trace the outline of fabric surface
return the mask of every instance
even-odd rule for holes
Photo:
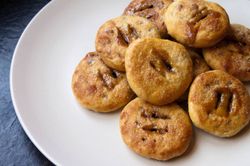
[[[11,99],[9,85],[9,78],[10,66],[13,53],[18,40],[21,34],[27,25],[39,10],[49,2],[49,0],[0,0],[0,165],[16,165],[20,166],[35,165],[54,165],[44,157],[31,142],[24,132],[16,116]]]

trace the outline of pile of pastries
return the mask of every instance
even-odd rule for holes
[[[194,131],[192,125],[218,137],[230,137],[235,135],[247,125],[250,119],[250,98],[247,90],[242,81],[250,81],[250,29],[238,24],[231,24],[227,13],[219,4],[202,0],[133,0],[125,9],[122,15],[104,23],[98,30],[95,43],[96,51],[88,53],[77,66],[72,78],[72,88],[77,100],[84,107],[97,112],[109,112],[122,109],[120,116],[120,130],[123,141],[134,151],[142,156],[158,160],[167,160],[182,155],[189,147]]]

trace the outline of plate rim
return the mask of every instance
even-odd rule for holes
[[[10,88],[10,92],[13,105],[15,112],[20,123],[24,131],[30,140],[43,155],[54,164],[57,165],[61,165],[59,161],[54,157],[50,153],[47,149],[40,145],[39,141],[33,137],[32,133],[28,128],[28,126],[23,119],[19,109],[18,108],[17,100],[15,96],[17,96],[15,94],[13,82],[14,76],[13,74],[15,66],[17,62],[16,60],[18,52],[19,52],[21,43],[23,42],[25,37],[32,27],[32,24],[39,19],[42,13],[48,11],[50,6],[54,5],[62,1],[56,0],[50,0],[45,6],[40,9],[30,21],[23,31],[20,37],[19,38],[15,48],[13,54],[11,62],[9,78]],[[63,0],[62,3],[64,2]]]
[[[28,129],[26,124],[22,118],[22,117],[18,108],[15,96],[13,81],[14,76],[13,73],[15,66],[16,62],[16,58],[18,55],[18,50],[20,49],[20,45],[24,39],[25,35],[27,34],[30,29],[32,25],[39,16],[40,18],[41,13],[46,12],[44,11],[48,10],[48,7],[55,3],[57,3],[57,0],[51,0],[44,6],[40,9],[30,21],[23,31],[20,37],[19,38],[15,48],[13,54],[11,61],[10,72],[9,76],[10,92],[11,98],[16,115],[25,133],[36,148],[51,162],[56,165],[58,165],[59,162],[47,153],[47,152],[37,141],[33,136],[31,132]]]

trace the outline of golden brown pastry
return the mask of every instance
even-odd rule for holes
[[[215,46],[210,48],[204,49],[203,52],[204,57],[209,66],[214,69],[221,70],[225,71],[234,76],[242,81],[250,81],[250,29],[247,28],[241,25],[240,25],[235,24],[231,26],[231,33],[225,39]]]
[[[126,78],[125,74],[111,69],[105,65],[97,53],[91,52],[86,55],[78,65],[74,73],[72,80],[72,88],[75,96],[81,105],[87,108],[97,112],[107,112],[114,111],[127,104],[131,100],[135,97],[135,95],[129,86]]]
[[[153,22],[157,27],[162,37],[164,38],[168,36],[167,30],[163,20],[163,16],[167,7],[174,1],[172,0],[132,0],[125,10],[123,14],[126,15],[134,15],[138,16],[143,17]]]
[[[218,70],[214,70],[203,73],[196,77],[196,78],[192,84],[190,89],[188,103],[189,115],[195,126],[207,132],[216,136],[223,137],[230,137],[238,133],[242,129],[249,123],[250,115],[250,98],[248,93],[243,83],[242,84],[239,80],[223,71]]]
[[[188,52],[182,45],[171,41],[167,40],[152,38],[147,38],[145,39],[140,39],[133,42],[129,47],[126,54],[125,61],[126,73],[129,84],[133,90],[138,96],[147,101],[153,104],[158,105],[162,105],[170,103],[174,101],[180,97],[185,91],[188,87],[193,77],[192,65],[192,61]]]
[[[95,41],[97,51],[100,55],[105,64],[114,69],[121,71],[125,71],[124,61],[125,53],[127,49],[131,42],[135,40],[140,38],[151,37],[160,38],[159,32],[154,24],[148,20],[144,18],[136,16],[122,16],[112,19],[103,24],[98,31],[96,38],[96,43]]]
[[[165,13],[164,18],[165,25],[167,26],[168,32],[171,36],[181,43],[188,46],[193,47],[200,48],[209,47],[214,45],[224,38],[229,28],[229,19],[227,14],[225,10],[218,4],[202,0],[176,0],[171,4],[170,4]]]
[[[194,51],[190,49],[188,49],[188,51],[192,60],[193,66],[193,74],[194,78],[200,74],[205,72],[209,70],[210,70],[204,59],[197,53]],[[178,102],[183,102],[188,100],[189,87],[184,93],[177,101]]]
[[[125,107],[121,113],[120,118],[120,129],[122,137],[125,143],[134,151],[140,155],[145,157],[154,159],[159,160],[168,160],[175,157],[182,155],[187,149],[191,141],[192,137],[192,126],[188,116],[183,110],[183,109],[176,104],[172,104],[164,106],[155,106],[148,103],[139,98],[137,98],[132,101]]]
[[[206,62],[199,54],[194,51],[190,50],[188,50],[190,54],[191,60],[192,58],[193,65],[193,69],[194,77],[198,76],[198,75],[207,71],[210,70],[209,67]]]

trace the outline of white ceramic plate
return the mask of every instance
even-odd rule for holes
[[[167,162],[160,162],[143,158],[128,149],[122,141],[119,131],[119,112],[106,114],[96,113],[85,110],[78,105],[71,91],[71,78],[75,67],[82,58],[85,53],[94,50],[94,42],[96,32],[99,26],[107,20],[121,14],[123,10],[129,2],[129,0],[93,0],[89,1],[85,0],[53,0],[33,19],[24,32],[17,45],[13,59],[11,69],[11,93],[16,112],[21,123],[28,136],[43,154],[53,162],[58,165],[104,165],[125,166],[129,165],[133,166],[188,165],[228,165],[250,165],[249,153],[250,149],[250,130],[246,129],[237,136],[229,139],[223,139],[214,137],[196,129],[194,143],[188,153],[181,157]],[[218,0],[219,3],[225,7],[230,16],[231,22],[236,23],[240,23],[250,27],[250,0]]]

